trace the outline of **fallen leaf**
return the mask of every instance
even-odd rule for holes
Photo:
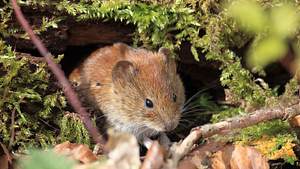
[[[218,142],[207,140],[206,143],[197,147],[192,151],[188,154],[186,155],[184,159],[180,161],[178,165],[178,169],[184,169],[189,168],[191,169],[204,168],[208,166],[210,162],[210,158],[212,154],[212,153],[216,152],[221,149],[227,144],[223,142]]]
[[[179,162],[178,169],[192,168],[191,169],[201,168],[224,169],[268,169],[269,167],[267,160],[262,154],[254,148],[245,146],[237,145],[229,145],[223,142],[218,142],[207,140],[206,143],[197,147],[182,160]]]
[[[298,115],[294,117],[290,119],[289,118],[289,122],[292,127],[300,127],[300,115]]]
[[[248,146],[234,145],[227,145],[222,149],[214,154],[213,155],[211,159],[211,165],[212,169],[269,169],[269,166],[266,158],[254,148]]]
[[[136,139],[135,136],[131,135],[127,133],[123,133],[117,132],[113,130],[108,130],[109,138],[105,149],[108,151],[107,158],[102,161],[97,161],[90,163],[78,165],[73,169],[92,169],[90,168],[97,169],[139,169],[141,164],[139,154],[139,147]]]
[[[68,141],[61,144],[56,145],[54,148],[54,152],[65,155],[72,158],[73,159],[77,160],[83,163],[89,163],[97,160],[97,158],[89,148],[85,145],[81,144],[77,144],[71,143]]]

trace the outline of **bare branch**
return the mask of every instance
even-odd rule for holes
[[[12,111],[11,118],[10,134],[10,137],[8,149],[11,149],[12,146],[15,138],[15,115],[16,109],[15,107]]]
[[[300,106],[298,102],[297,104],[287,107],[283,107],[279,106],[272,108],[263,108],[259,110],[253,112],[253,113],[238,117],[231,118],[227,120],[218,123],[205,125],[194,128],[186,138],[180,143],[175,143],[171,148],[171,159],[168,160],[168,164],[164,168],[176,168],[177,165],[180,159],[190,152],[192,148],[196,141],[198,141],[201,137],[206,138],[212,136],[216,134],[224,134],[236,129],[244,128],[250,126],[263,122],[275,119],[283,119],[288,117],[295,116],[300,114]]]
[[[104,141],[102,137],[99,133],[95,126],[93,126],[93,125],[89,117],[89,116],[84,107],[82,107],[81,103],[78,98],[77,94],[76,94],[68,80],[64,74],[64,73],[59,67],[52,59],[52,54],[48,51],[39,38],[35,35],[26,19],[24,17],[16,1],[17,0],[11,0],[12,5],[15,12],[16,18],[23,28],[28,34],[33,43],[37,48],[40,53],[45,59],[47,63],[49,68],[53,73],[57,79],[61,86],[69,102],[76,112],[78,112],[81,118],[87,129],[96,143],[104,144]]]

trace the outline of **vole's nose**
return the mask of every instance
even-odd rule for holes
[[[173,120],[168,120],[170,121],[166,121],[165,124],[165,129],[166,131],[170,131],[176,128],[178,124],[178,123]]]

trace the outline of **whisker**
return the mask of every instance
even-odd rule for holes
[[[190,105],[187,106],[182,110],[185,111],[196,108],[201,107],[205,107],[202,105],[196,104],[195,106],[189,107]]]
[[[159,132],[156,131],[152,131],[150,135],[155,135]]]
[[[194,112],[198,112],[196,111],[203,112],[208,110],[202,109],[192,109],[194,110],[185,111],[187,112],[182,112],[182,114],[188,114]]]
[[[213,87],[208,87],[210,88],[207,88],[200,90],[192,96],[184,103],[183,108],[184,108],[190,103],[192,103],[190,102],[198,96],[198,95],[211,88]]]
[[[200,115],[199,114],[198,115],[196,111],[195,113],[185,114],[187,115],[182,116],[182,118],[196,117]]]
[[[210,115],[215,114],[218,112],[214,112],[202,111],[196,112],[198,111],[194,112],[193,112],[185,114],[182,115],[182,118],[194,117],[204,115]]]
[[[190,128],[186,125],[182,123],[179,123],[178,126],[181,127],[181,126],[185,128],[186,129]]]
[[[101,116],[96,117],[96,120],[100,119],[104,117],[105,117],[105,115],[101,115]]]
[[[181,117],[186,117],[188,115],[195,115],[197,113],[200,115],[213,114],[217,114],[218,112],[204,111],[200,111],[202,110],[198,111],[192,111],[185,113],[183,113]]]
[[[186,121],[181,121],[179,124],[180,125],[178,126],[183,125],[187,126],[191,123]]]
[[[182,113],[182,115],[187,114],[189,114],[195,112],[204,112],[206,110],[204,109],[193,109],[195,110],[190,110]]]
[[[141,131],[138,131],[137,135],[139,135],[143,133],[148,130],[148,127],[144,126],[146,125],[141,125],[143,126],[139,127],[144,129],[141,129]],[[143,128],[143,127],[144,127],[145,128]]]
[[[168,131],[168,133],[173,134],[177,134],[173,131],[175,130],[170,130],[172,131]]]
[[[181,111],[184,112],[188,110],[200,107],[204,107],[201,105],[196,105],[192,107],[189,107],[190,105],[187,106]]]
[[[181,116],[182,118],[195,117],[200,117],[202,112],[201,111],[199,112],[193,112],[186,114],[185,114]]]
[[[185,137],[183,135],[176,133],[174,133],[177,137],[183,139]]]
[[[201,114],[206,115],[217,114],[217,112],[205,111],[207,112],[201,112]]]
[[[142,131],[146,130],[147,128],[143,123],[141,126],[140,124],[137,128],[137,130]]]
[[[182,123],[186,122],[189,123],[193,123],[193,121],[185,119],[183,119],[178,122],[184,122]]]

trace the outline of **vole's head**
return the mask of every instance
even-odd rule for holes
[[[169,56],[170,52],[164,48],[155,53],[141,49],[132,49],[125,51],[126,59],[118,62],[114,67],[112,71],[112,76],[113,92],[115,96],[115,102],[121,110],[119,116],[123,124],[130,124],[130,126],[137,126],[143,128],[149,128],[155,131],[161,132],[173,130],[178,125],[181,114],[181,110],[185,100],[184,89],[181,79],[177,73],[175,60]]]

